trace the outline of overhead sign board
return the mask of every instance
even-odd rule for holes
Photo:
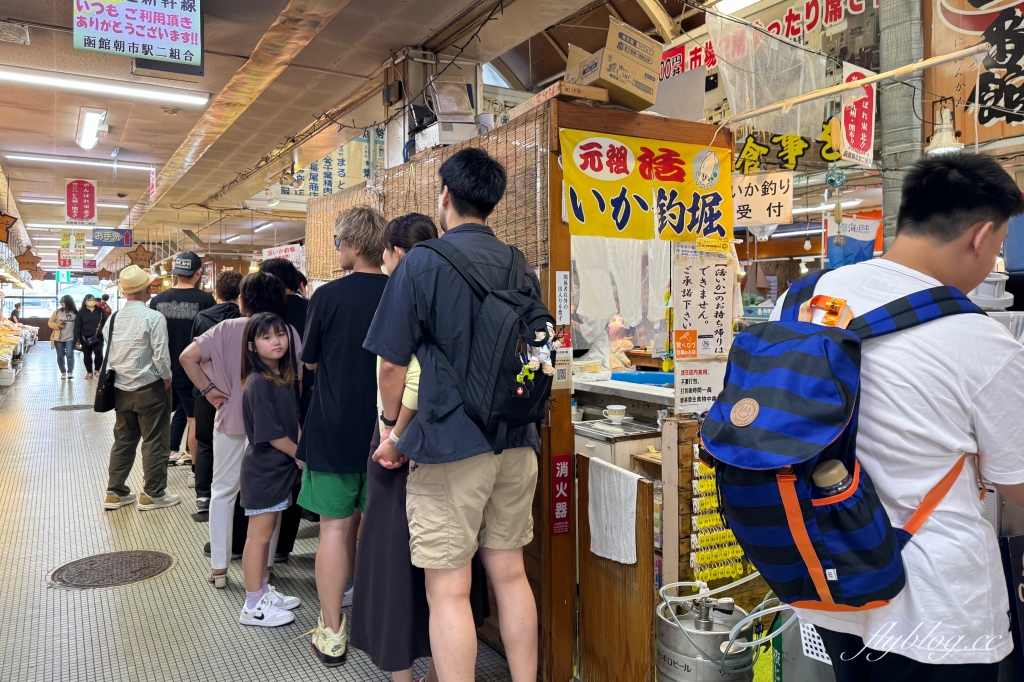
[[[61,231],[60,241],[59,258],[65,260],[83,260],[86,256],[86,252],[85,245],[86,235],[85,231],[68,229]]]
[[[843,97],[842,134],[840,149],[843,160],[851,161],[871,168],[874,164],[874,132],[876,97],[875,86],[870,84],[863,87],[862,91],[856,91]],[[859,81],[876,74],[872,71],[844,62],[843,67],[843,77],[844,83]]]
[[[74,49],[134,57],[186,65],[198,65],[202,63],[202,41],[201,0],[164,0],[150,2],[131,0],[109,0],[105,2],[86,0],[74,0]]]
[[[68,225],[93,226],[97,221],[96,204],[97,189],[95,181],[83,179],[65,179],[65,212],[64,223]]]
[[[792,223],[793,171],[773,171],[746,175],[733,175],[733,202],[735,215],[734,226],[751,226],[787,224]]]
[[[55,270],[56,281],[59,283],[64,283],[71,284],[71,274],[70,270]]]
[[[103,228],[92,230],[92,245],[96,247],[110,246],[113,247],[129,247],[133,245],[133,235],[132,230],[128,229]]]

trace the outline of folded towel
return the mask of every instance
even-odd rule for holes
[[[591,458],[589,469],[589,513],[591,540],[590,551],[597,555],[627,565],[637,563],[635,520],[636,516],[637,484],[641,476],[596,458]]]

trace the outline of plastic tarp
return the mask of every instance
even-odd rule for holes
[[[766,35],[748,25],[707,13],[706,21],[732,113],[737,115],[777,103],[783,100],[826,87],[826,59],[795,44]],[[781,134],[794,134],[813,139],[820,135],[824,113],[824,98],[795,106],[787,113],[781,111],[756,117],[747,121],[756,129]]]

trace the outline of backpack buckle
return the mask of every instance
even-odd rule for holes
[[[800,322],[811,322],[815,308],[825,311],[825,315],[821,322],[823,326],[846,328],[853,319],[853,315],[845,300],[824,295],[816,295],[800,306],[799,318]]]

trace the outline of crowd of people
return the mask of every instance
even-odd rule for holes
[[[455,154],[440,167],[439,228],[427,215],[407,214],[388,222],[378,210],[364,206],[344,211],[335,221],[334,242],[344,277],[319,286],[307,299],[305,278],[288,260],[270,259],[253,274],[220,273],[215,298],[201,289],[202,263],[195,253],[174,256],[174,286],[151,298],[152,275],[133,265],[121,270],[118,286],[127,303],[112,316],[88,296],[80,312],[68,296],[50,322],[62,375],[71,375],[74,346],[85,348],[88,373],[113,372],[116,418],[104,509],[113,510],[133,504],[146,511],[180,504],[180,496],[166,492],[168,465],[190,465],[189,487],[196,489],[196,520],[209,523],[210,584],[225,588],[230,560],[241,558],[246,597],[238,618],[241,625],[270,627],[291,623],[300,598],[280,593],[268,582],[273,564],[288,560],[302,515],[320,522],[315,575],[320,610],[310,649],[328,668],[344,664],[350,641],[398,682],[412,682],[414,661],[432,656],[426,680],[460,682],[475,679],[476,629],[489,614],[487,577],[493,587],[513,680],[535,680],[537,667],[537,608],[524,568],[522,548],[533,539],[532,507],[538,472],[539,434],[534,423],[492,434],[467,415],[452,373],[467,371],[474,323],[483,301],[453,266],[435,251],[414,246],[440,237],[472,262],[489,287],[504,289],[509,281],[523,282],[527,297],[540,302],[540,283],[517,251],[499,240],[485,222],[505,192],[505,168],[480,149],[466,149]],[[138,497],[126,484],[140,441],[145,475]],[[351,628],[342,609],[352,603]]]

